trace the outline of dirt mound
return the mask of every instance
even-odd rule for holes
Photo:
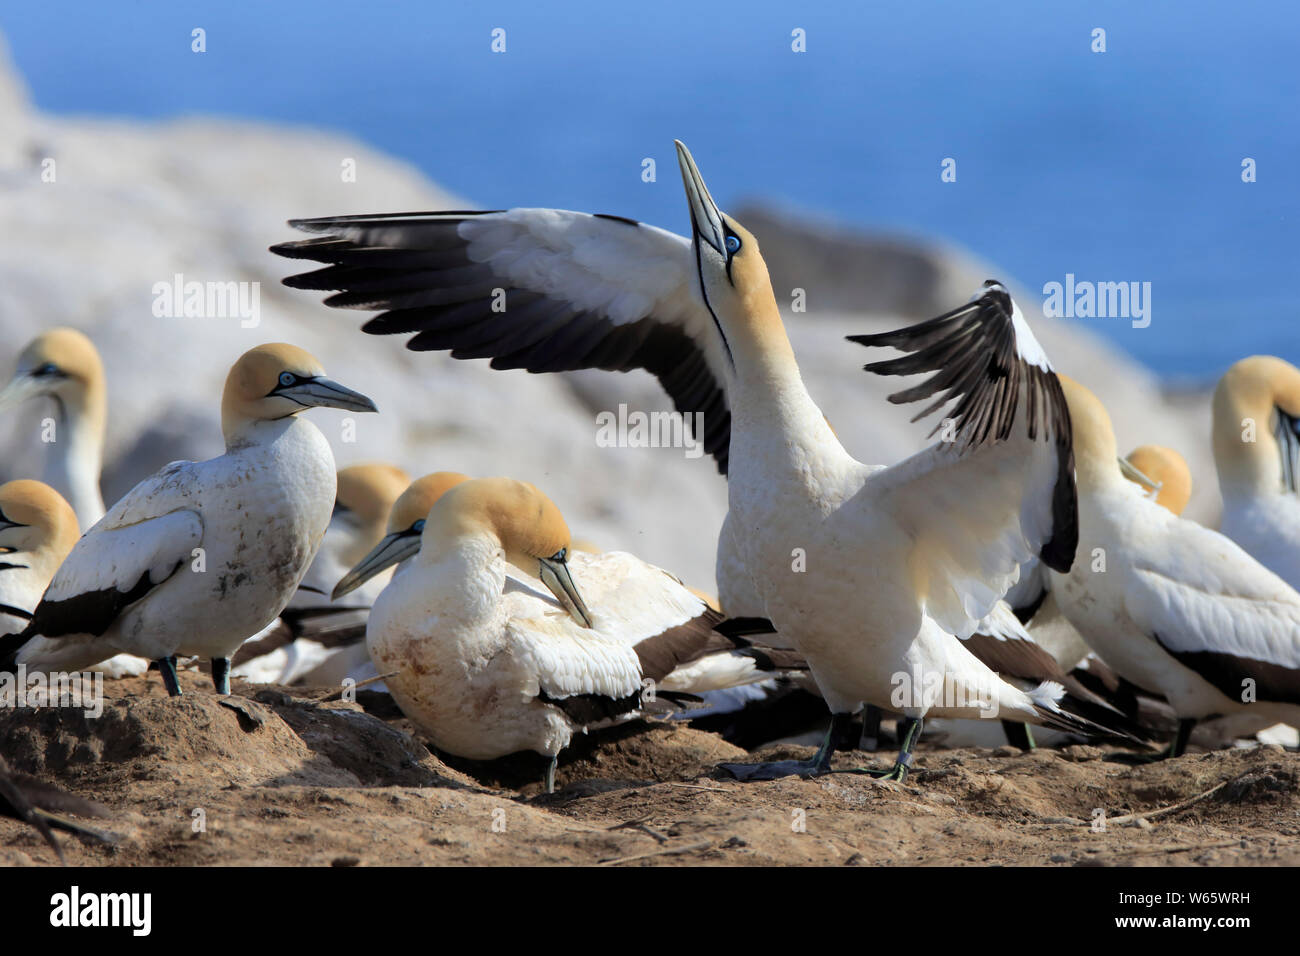
[[[962,863],[1128,865],[1300,863],[1300,756],[1274,747],[1213,752],[1145,765],[1120,751],[1078,746],[1060,750],[919,750],[916,773],[902,786],[844,771],[815,779],[740,784],[715,770],[720,761],[809,757],[813,748],[786,746],[749,755],[716,735],[676,724],[638,722],[576,739],[559,766],[557,794],[541,794],[542,758],[528,753],[482,764],[433,754],[381,699],[364,698],[372,713],[355,703],[323,701],[299,691],[238,686],[232,698],[217,698],[197,675],[185,674],[185,696],[166,699],[155,677],[107,681],[104,711],[97,719],[71,709],[0,711],[0,746],[14,767],[107,804],[121,841],[114,848],[62,841],[74,864],[306,864],[310,865],[598,863],[631,864]],[[53,855],[32,830],[0,818],[0,864],[53,863]],[[888,765],[887,755],[837,754],[836,770]]]

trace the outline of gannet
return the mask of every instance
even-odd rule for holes
[[[1079,492],[1080,558],[1067,573],[1052,572],[1051,587],[1064,614],[1110,667],[1141,689],[1165,695],[1181,721],[1169,754],[1181,754],[1196,720],[1248,710],[1268,723],[1300,721],[1300,594],[1228,538],[1174,514],[1149,499],[1142,488],[1124,478],[1118,463],[1112,426],[1102,403],[1082,385],[1061,377],[1074,426],[1073,440]]]
[[[1180,515],[1190,499],[1192,486],[1191,472],[1184,458],[1173,449],[1156,445],[1144,445],[1131,452],[1120,461],[1121,473],[1148,489],[1148,496],[1175,515]],[[1231,740],[1256,736],[1262,742],[1273,742],[1293,746],[1297,736],[1296,729],[1284,724],[1273,724],[1266,716],[1247,710],[1214,720],[1201,722],[1194,730],[1195,735],[1210,747],[1230,744]]]
[[[439,496],[417,533],[392,534],[360,566],[363,571],[409,558],[408,567],[395,575],[371,609],[366,642],[378,671],[393,672],[386,685],[405,714],[442,750],[470,759],[492,759],[527,749],[550,757],[545,786],[552,792],[557,758],[576,731],[636,715],[660,694],[709,690],[764,679],[761,658],[738,652],[740,645],[712,629],[723,619],[673,576],[624,552],[572,553],[570,533],[557,506],[532,485],[503,477],[462,481]],[[536,577],[546,590],[528,583]]]
[[[314,557],[329,520],[335,497],[335,466],[330,446],[319,430],[297,414],[307,407],[322,406],[361,412],[376,410],[370,399],[324,377],[320,364],[304,350],[288,344],[269,344],[245,352],[227,376],[221,407],[226,454],[203,462],[173,462],[129,492],[71,549],[23,632],[0,639],[0,668],[17,665],[75,671],[113,653],[132,653],[157,661],[170,695],[181,693],[174,666],[176,653],[212,658],[214,685],[219,693],[229,693],[229,658],[242,642],[275,619],[287,604]]]
[[[392,505],[412,481],[405,471],[388,463],[368,462],[344,467],[337,472],[337,492],[332,516],[315,559],[279,619],[243,645],[233,660],[233,673],[251,681],[287,684],[297,681],[315,685],[335,684],[365,662],[364,627],[369,607],[388,580],[387,574],[378,575],[345,601],[335,601],[330,593],[336,582],[382,538]]]
[[[1277,357],[1253,356],[1237,361],[1219,381],[1213,400],[1213,446],[1223,504],[1221,531],[1294,588],[1300,589],[1300,369]]]
[[[81,331],[61,327],[46,331],[30,342],[20,354],[13,377],[0,393],[0,410],[36,397],[50,397],[55,409],[53,441],[49,440],[42,479],[67,499],[76,513],[82,529],[89,529],[106,511],[100,489],[100,480],[106,420],[106,387],[102,361],[94,344]]]
[[[106,817],[109,811],[101,805],[11,769],[0,754],[0,815],[12,818],[31,825],[53,849],[61,863],[66,863],[61,846],[52,831],[56,829],[108,844],[118,842],[114,834],[69,819],[65,814],[93,817]]]
[[[685,146],[677,145],[693,225],[690,239],[622,218],[549,210],[344,217],[294,221],[292,225],[325,236],[272,247],[277,254],[327,263],[324,269],[283,280],[296,288],[340,290],[326,300],[332,306],[385,310],[363,326],[370,333],[418,332],[407,344],[415,350],[450,349],[456,358],[491,357],[493,368],[648,370],[659,378],[680,411],[704,413],[703,447],[727,470],[731,532],[743,549],[749,576],[776,631],[803,653],[835,716],[826,744],[800,772],[826,772],[836,732],[862,701],[914,715],[973,717],[989,711],[968,702],[980,696],[1006,719],[1081,729],[1056,706],[1061,687],[1048,684],[1027,693],[1000,680],[953,637],[968,634],[1017,578],[1020,563],[1037,553],[1057,569],[1068,569],[1074,555],[1075,513],[1068,419],[1049,361],[1003,286],[990,282],[971,304],[918,327],[887,335],[858,337],[864,344],[901,346],[917,356],[870,366],[877,372],[935,373],[927,383],[895,396],[901,402],[936,395],[957,400],[954,438],[889,469],[863,466],[845,452],[803,387],[755,238],[717,208]],[[951,701],[967,693],[966,706],[945,707],[919,694],[894,707],[895,676],[940,677]],[[916,735],[909,735],[890,774],[905,775]]]
[[[68,503],[50,486],[36,480],[20,479],[0,485],[0,634],[15,633],[25,628],[53,575],[79,537],[77,518]]]
[[[1155,445],[1144,445],[1135,449],[1120,461],[1120,468],[1125,477],[1147,489],[1155,502],[1176,515],[1181,515],[1191,497],[1192,483],[1190,470],[1184,458],[1177,452],[1167,447]]]
[[[422,532],[430,509],[448,490],[470,480],[469,476],[456,472],[442,471],[427,474],[410,482],[393,503],[386,522],[386,532],[367,554],[359,556],[345,572],[337,577],[331,592],[332,599],[338,600],[360,588],[370,589],[377,580],[386,586],[389,578],[383,575],[390,568],[396,573],[408,566],[410,558],[418,552]]]

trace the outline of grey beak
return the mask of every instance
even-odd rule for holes
[[[371,399],[330,379],[323,377],[315,377],[284,388],[277,389],[276,393],[289,398],[305,406],[328,407],[360,412],[377,412],[377,408]]]
[[[419,553],[421,542],[421,533],[415,530],[409,529],[387,535],[375,548],[338,582],[331,594],[331,599],[336,600],[359,587],[371,578],[385,570]]]
[[[592,628],[593,624],[589,612],[572,579],[567,563],[563,560],[539,559],[539,577],[575,621],[585,628]]]
[[[676,147],[685,190],[691,215],[694,235],[699,241],[705,242],[725,257],[725,233],[721,213],[712,198],[687,147],[680,141],[675,140]]]
[[[1146,475],[1126,459],[1121,457],[1118,462],[1121,473],[1126,479],[1133,481],[1150,490],[1149,494],[1153,497],[1158,495],[1163,486],[1163,482],[1157,482]]]
[[[18,405],[31,398],[46,394],[49,390],[47,384],[32,375],[24,373],[19,373],[14,376],[0,392],[0,411]]]

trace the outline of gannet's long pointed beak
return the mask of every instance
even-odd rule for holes
[[[20,404],[31,398],[46,394],[48,390],[47,384],[30,374],[18,373],[0,391],[0,411]]]
[[[359,587],[369,579],[419,552],[421,543],[421,530],[413,528],[389,534],[380,541],[378,545],[341,579],[332,591],[331,598],[336,600]]]
[[[328,378],[318,376],[299,380],[290,385],[277,388],[274,393],[291,399],[305,406],[328,407],[360,412],[377,412],[377,408],[371,399]]]
[[[573,581],[566,560],[554,557],[540,560],[539,578],[553,594],[574,620],[586,628],[592,628],[593,624],[588,610]]]
[[[1147,489],[1151,489],[1150,496],[1154,499],[1163,487],[1163,483],[1156,481],[1149,477],[1125,458],[1121,457],[1118,461],[1121,473],[1126,479],[1134,482]]]
[[[725,231],[721,213],[712,198],[687,147],[681,141],[675,140],[679,163],[690,210],[694,237],[698,240],[708,244],[725,257]]]

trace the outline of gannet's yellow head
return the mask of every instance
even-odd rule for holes
[[[297,414],[307,407],[320,406],[363,412],[378,411],[370,399],[325,377],[323,368],[311,354],[295,346],[283,343],[274,343],[259,346],[244,353],[231,369],[226,380],[222,405],[223,428],[228,438],[249,422],[274,420]]]
[[[1060,372],[1056,373],[1068,405],[1072,426],[1074,458],[1078,483],[1085,487],[1095,487],[1121,480],[1115,437],[1110,417],[1105,408],[1091,391]]]
[[[46,331],[30,342],[20,354],[13,377],[0,393],[0,409],[17,404],[27,399],[40,396],[52,396],[61,402],[79,406],[95,399],[102,403],[105,385],[102,361],[97,349],[87,336],[75,329],[61,327]]]
[[[733,340],[739,335],[762,342],[762,349],[788,351],[788,345],[780,348],[785,339],[768,272],[754,236],[731,217],[721,212],[712,198],[689,151],[683,143],[675,141],[691,218],[694,249],[701,292],[730,354],[740,343]]]
[[[340,469],[337,474],[337,488],[333,519],[344,523],[355,531],[355,545],[339,555],[342,560],[350,564],[358,560],[382,538],[392,506],[411,481],[410,476],[400,468],[386,463],[359,463]]]
[[[1183,457],[1177,452],[1167,447],[1155,445],[1143,445],[1131,452],[1121,463],[1121,470],[1125,477],[1147,490],[1156,492],[1155,501],[1175,515],[1181,515],[1190,498],[1192,481],[1189,467]]]
[[[387,514],[387,534],[337,583],[332,596],[336,599],[350,592],[384,570],[409,558],[419,551],[423,529],[431,508],[449,489],[470,480],[468,476],[453,472],[435,472],[416,479],[396,498]]]
[[[1277,357],[1257,355],[1237,361],[1218,382],[1213,401],[1213,445],[1220,484],[1226,490],[1237,488],[1264,491],[1284,490],[1296,493],[1300,483],[1300,369]]]
[[[27,552],[42,552],[48,556],[52,566],[57,566],[77,542],[80,534],[77,518],[71,507],[57,491],[40,481],[21,479],[0,485],[0,549]]]
[[[341,468],[337,475],[337,505],[356,514],[361,521],[368,523],[376,521],[386,522],[393,505],[411,483],[410,475],[399,467],[385,463],[360,463]]]
[[[567,564],[572,536],[558,507],[536,487],[528,483],[507,478],[488,478],[465,482],[448,491],[429,513],[425,536],[454,537],[468,534],[493,536],[499,542],[507,561],[525,573],[539,578],[576,621],[585,627],[592,627],[591,617],[571,577]]]

